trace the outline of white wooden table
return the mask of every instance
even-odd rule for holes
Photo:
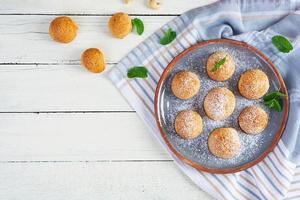
[[[171,159],[149,133],[147,129],[111,83],[101,74],[93,74],[86,71],[79,63],[80,54],[85,48],[94,47],[102,49],[106,55],[108,70],[131,49],[162,25],[174,17],[191,8],[213,2],[213,0],[164,0],[164,5],[158,10],[151,10],[145,5],[146,0],[135,0],[127,6],[120,0],[0,0],[0,194],[0,200],[32,200],[115,199],[190,199],[212,199],[208,195],[199,189],[184,175],[176,167]],[[108,16],[118,11],[123,11],[143,19],[146,29],[142,37],[132,34],[123,40],[111,38],[107,28]],[[58,15],[71,15],[80,27],[76,41],[67,45],[56,43],[51,40],[48,33],[49,22]]]

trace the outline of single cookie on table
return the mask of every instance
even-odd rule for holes
[[[90,71],[94,73],[99,73],[105,70],[105,61],[103,53],[98,49],[96,48],[89,48],[82,53],[81,58],[81,62],[83,66],[84,66]]]
[[[111,33],[113,33],[111,34],[117,38],[121,39],[128,35],[132,30],[132,24],[131,19],[129,15],[125,13],[120,12],[115,14],[109,19],[109,21],[108,26]]]
[[[63,17],[58,17],[54,19],[51,23],[49,27],[49,32],[52,39],[58,42],[65,43],[69,43],[75,39],[77,34],[78,27],[76,24],[70,17],[62,16]]]
[[[239,136],[237,132],[234,128],[218,128],[211,132],[208,138],[208,147],[211,153],[216,156],[222,158],[226,158],[226,159],[234,157],[240,153],[241,144]]]
[[[251,134],[258,134],[262,132],[267,126],[268,122],[268,115],[262,108],[255,106],[248,106],[250,107],[246,107],[240,114],[238,118],[239,125],[242,130],[246,133]]]
[[[174,76],[171,83],[171,89],[174,95],[179,98],[185,100],[191,98],[197,94],[200,88],[200,81],[198,77],[195,73],[188,71],[181,71],[174,75]]]
[[[175,129],[178,135],[182,137],[184,139],[191,139],[195,138],[201,134],[203,129],[203,124],[201,116],[196,112],[191,110],[183,110],[176,116],[175,123]]]
[[[240,94],[246,98],[251,99],[258,99],[265,95],[267,92],[269,88],[269,81],[268,77],[262,70],[258,69],[252,69],[254,70],[249,70],[243,73],[240,78],[238,82],[238,87]]]
[[[236,100],[234,95],[229,89],[222,87],[218,88],[215,88],[209,91],[204,100],[204,110],[208,117],[214,120],[223,120],[230,116],[233,112],[235,108]]]
[[[234,73],[236,66],[236,65],[232,56],[227,52],[222,51],[218,51],[209,56],[206,67],[207,73],[210,78],[217,81],[225,81],[231,78]],[[220,61],[223,59],[225,59],[225,60],[224,64],[220,65],[219,68],[215,69],[215,65]]]

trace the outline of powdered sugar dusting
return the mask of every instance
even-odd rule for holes
[[[229,111],[231,110],[227,110],[227,107],[231,104],[233,105],[231,106],[232,108],[235,102],[233,101],[235,100],[230,101],[230,97],[223,92],[225,90],[219,90],[218,88],[218,92],[215,90],[211,90],[206,96],[204,100],[204,104],[206,112],[208,116],[214,119],[221,119],[226,118],[226,116],[230,113]]]
[[[210,104],[211,104],[210,106],[212,109],[213,114],[216,115],[224,115],[225,109],[226,104],[228,103],[228,99],[224,94],[220,93],[213,96],[215,97],[215,101],[211,101]]]
[[[197,92],[199,87],[199,83],[198,78],[196,74],[184,71],[182,71],[175,76],[177,77],[173,79],[173,82],[176,78],[176,81],[174,81],[178,84],[175,84],[176,86],[173,85],[173,92],[175,92],[176,96],[180,97],[184,97],[184,98],[192,96]]]
[[[184,116],[184,126],[182,128],[183,130],[182,131],[186,133],[189,133],[193,131],[194,127],[194,119],[193,119],[191,114],[185,113]]]
[[[201,130],[202,124],[201,119],[196,112],[188,110],[187,110],[180,112],[176,117],[176,130],[178,133],[182,133],[180,135],[185,137],[188,138],[192,138],[194,137],[201,132]]]
[[[212,44],[195,50],[180,60],[173,69],[163,85],[160,100],[160,113],[163,120],[162,125],[168,135],[169,139],[172,144],[181,154],[205,167],[212,168],[230,168],[239,166],[249,162],[255,159],[263,153],[270,144],[276,132],[279,128],[282,117],[282,113],[271,112],[266,108],[261,100],[247,100],[238,93],[237,85],[240,75],[248,69],[260,69],[266,73],[270,80],[270,91],[278,89],[279,83],[274,73],[262,59],[258,56],[246,49],[226,44]],[[223,159],[212,155],[208,149],[207,140],[209,135],[214,129],[221,127],[233,127],[238,131],[241,142],[241,150],[239,155],[230,159]],[[236,98],[236,106],[232,115],[225,120],[217,121],[212,120],[206,116],[203,107],[204,98],[210,90],[217,87],[226,87],[234,93]],[[236,70],[232,78],[224,82],[219,82],[211,80],[207,75],[205,67],[208,56],[217,51],[225,51],[230,53],[236,62]],[[242,132],[238,124],[238,117],[241,111],[246,107],[251,105],[257,105],[263,108],[268,114],[270,118],[269,124],[262,134],[254,135],[249,135]],[[187,109],[191,109],[197,111],[201,116],[203,120],[203,131],[201,135],[194,139],[190,140],[184,140],[176,134],[174,127],[174,121],[177,114],[181,111]],[[175,97],[170,88],[170,83],[174,75],[181,70],[188,70],[195,73],[200,77],[201,87],[198,94],[193,98],[186,100],[181,100]],[[217,115],[222,112],[219,108],[214,111]],[[220,102],[225,101],[222,96],[218,97]]]

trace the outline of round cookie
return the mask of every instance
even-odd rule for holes
[[[249,134],[258,134],[262,132],[267,126],[268,122],[268,115],[262,108],[255,106],[248,106],[250,107],[246,107],[240,114],[238,118],[238,121],[240,126],[243,131]]]
[[[196,95],[198,92],[200,88],[200,81],[198,77],[195,73],[187,71],[181,71],[174,75],[174,76],[171,83],[171,89],[174,95],[179,98],[185,100],[190,98]]]
[[[203,124],[201,116],[196,112],[191,110],[183,110],[185,111],[181,111],[176,117],[175,122],[175,129],[178,135],[179,135],[184,139],[191,139],[195,138],[200,135],[203,129]]]
[[[82,65],[87,67],[85,68],[94,73],[98,73],[102,72],[105,68],[105,62],[103,53],[98,49],[96,48],[89,48],[82,53],[81,57],[81,61]]]
[[[206,67],[207,73],[210,78],[217,81],[223,81],[227,80],[232,77],[232,76],[234,73],[236,65],[232,56],[228,53],[223,51],[218,51],[220,52],[216,52],[209,56]],[[220,66],[216,71],[212,71],[215,66],[215,64],[225,58],[225,63]]]
[[[258,69],[252,69],[254,70],[249,70],[243,73],[240,78],[238,82],[238,88],[241,95],[249,99],[258,99],[265,95],[267,92],[269,88],[269,80],[266,74],[262,71]]]
[[[132,30],[132,24],[131,19],[128,14],[120,12],[113,15],[110,19],[108,25],[111,32],[113,36],[114,36],[121,39],[128,35]]]
[[[236,102],[234,94],[228,89],[226,88],[215,88],[211,90],[210,90],[206,96],[204,100],[204,109],[208,117],[214,120],[221,120],[225,119],[230,116],[233,112],[235,108],[235,104]]]
[[[241,146],[241,144],[240,139],[236,130],[232,128],[217,128],[209,135],[208,142],[208,147],[211,153],[216,156],[222,158],[231,158],[239,154]]]
[[[78,28],[76,24],[70,17],[62,16],[63,17],[58,17],[54,19],[51,23],[49,27],[49,32],[52,39],[58,42],[65,43],[69,43],[74,40],[77,34],[77,32]]]

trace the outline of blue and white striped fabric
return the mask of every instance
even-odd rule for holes
[[[300,122],[300,78],[296,77],[300,75],[300,9],[300,1],[294,0],[229,0],[219,2],[203,7],[191,10],[169,22],[133,50],[125,57],[108,73],[109,77],[141,118],[149,127],[151,132],[170,154],[181,170],[186,174],[201,188],[217,199],[233,199],[237,200],[248,199],[300,199],[300,138],[299,134]],[[182,162],[170,152],[161,137],[154,118],[154,94],[157,83],[164,69],[174,57],[187,48],[203,40],[215,39],[216,38],[229,38],[246,42],[256,47],[266,54],[278,68],[285,81],[289,91],[290,103],[290,112],[287,127],[281,140],[273,152],[265,159],[257,165],[244,171],[233,174],[223,175],[217,175],[200,172]],[[283,34],[293,43],[294,49],[290,54],[284,54],[277,51],[271,43],[272,35]],[[149,79],[126,79],[127,70],[134,65],[145,65],[149,71]],[[167,46],[160,45],[158,41],[169,27],[176,31],[178,36],[174,42]]]

